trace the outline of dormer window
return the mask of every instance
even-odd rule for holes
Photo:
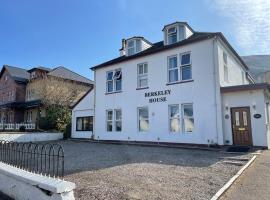
[[[31,79],[35,79],[36,77],[36,72],[35,71],[31,73]]]
[[[128,41],[127,45],[127,49],[128,55],[132,55],[135,54],[135,41],[133,40],[129,40],[131,41]]]
[[[168,40],[168,44],[172,44],[177,42],[177,28],[175,27],[170,27],[172,28],[168,28],[167,34]]]

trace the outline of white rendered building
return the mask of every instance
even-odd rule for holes
[[[249,73],[246,65],[221,33],[196,32],[185,22],[176,22],[163,27],[164,38],[162,42],[152,43],[142,37],[137,36],[122,41],[122,46],[119,57],[99,65],[92,67],[95,75],[94,100],[86,105],[94,105],[94,122],[93,139],[100,140],[131,141],[201,144],[207,145],[211,144],[226,145],[248,145],[269,147],[269,137],[268,124],[269,92],[267,84],[255,84],[253,79]]]

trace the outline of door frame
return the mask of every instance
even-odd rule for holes
[[[249,132],[250,142],[250,146],[253,146],[253,139],[252,128],[251,117],[250,106],[241,106],[237,107],[232,107],[230,108],[231,120],[231,130],[233,145],[242,146],[240,145],[235,144],[234,138],[233,133],[234,135],[233,124],[233,114],[232,116],[233,109],[239,109],[244,108],[248,110],[249,119],[248,120],[248,125],[250,128]]]

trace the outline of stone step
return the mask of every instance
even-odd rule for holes
[[[221,158],[225,160],[238,161],[242,161],[245,162],[250,160],[247,158],[231,157],[223,157]]]
[[[243,166],[245,163],[237,161],[230,161],[226,160],[222,162],[225,164],[227,164],[239,166]]]

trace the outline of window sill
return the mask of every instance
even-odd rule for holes
[[[140,90],[149,89],[149,87],[143,87],[139,88],[136,88],[136,90]]]
[[[191,82],[195,82],[194,81],[193,79],[189,80],[179,81],[165,84],[168,86],[169,85],[179,84]]]
[[[104,94],[107,95],[118,93],[122,93],[122,91],[113,91],[115,92],[110,92],[108,94],[108,92]]]

